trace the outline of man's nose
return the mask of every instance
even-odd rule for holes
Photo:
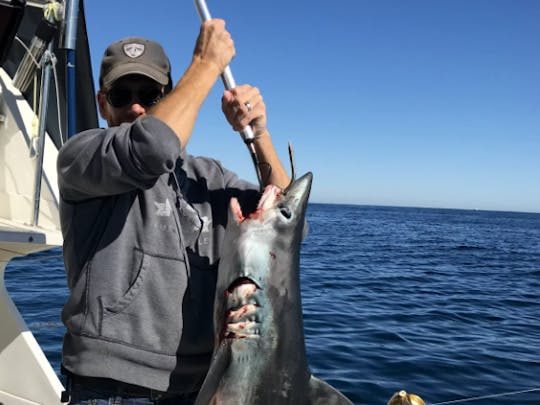
[[[130,105],[130,109],[132,113],[137,115],[138,116],[146,113],[146,109],[144,106],[137,102],[135,102]]]

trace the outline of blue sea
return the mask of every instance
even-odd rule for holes
[[[367,206],[311,204],[308,209],[309,233],[302,246],[302,292],[307,351],[312,372],[342,391],[356,404],[385,404],[394,392],[403,389],[420,395],[428,404],[507,405],[540,405],[540,214]],[[56,249],[11,261],[6,272],[6,285],[23,316],[54,368],[58,371],[63,327],[59,320],[62,305],[67,295],[60,249]]]

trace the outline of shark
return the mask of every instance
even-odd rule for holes
[[[195,405],[246,405],[313,404],[338,405],[353,404],[348,398],[330,385],[311,374],[306,355],[300,289],[300,249],[307,227],[305,216],[313,175],[308,172],[283,190],[272,184],[266,187],[255,211],[245,217],[238,201],[233,198],[230,202],[228,220],[218,272],[214,310],[215,347],[210,367],[196,401]]]

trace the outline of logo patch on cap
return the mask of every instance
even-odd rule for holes
[[[126,55],[131,58],[136,58],[142,55],[145,49],[145,45],[144,44],[134,43],[130,43],[128,44],[124,44],[123,46],[123,50]]]

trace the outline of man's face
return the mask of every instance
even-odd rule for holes
[[[109,126],[117,126],[123,123],[129,123],[146,114],[148,109],[162,98],[164,89],[162,85],[147,77],[138,75],[129,75],[120,78],[110,86],[110,88],[100,90],[97,95],[99,108],[102,118],[106,120]]]

